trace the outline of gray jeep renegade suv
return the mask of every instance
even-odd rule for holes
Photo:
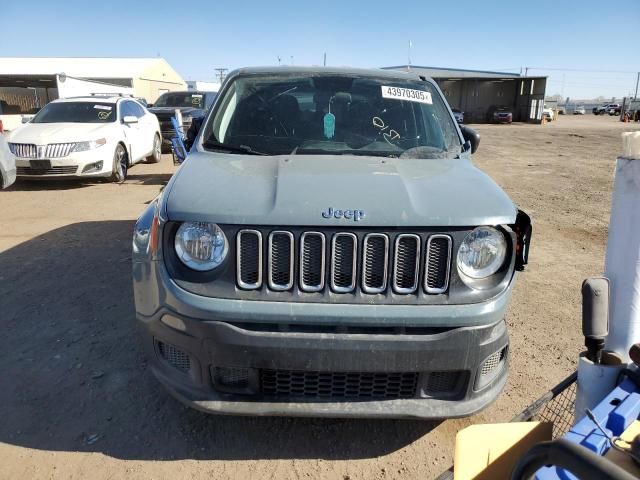
[[[258,415],[443,418],[469,415],[492,403],[505,384],[508,360],[508,338],[504,317],[516,274],[526,263],[531,229],[529,219],[490,178],[473,165],[470,156],[480,140],[473,130],[458,125],[435,82],[411,73],[374,70],[282,67],[238,70],[229,75],[196,138],[188,158],[136,223],[133,244],[133,276],[136,310],[153,373],[179,400],[207,412]]]

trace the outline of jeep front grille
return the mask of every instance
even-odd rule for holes
[[[268,264],[268,284],[270,289],[278,291],[289,290],[293,285],[294,247],[294,240],[293,236],[290,232],[282,231],[274,231],[269,235]]]
[[[450,237],[446,235],[432,235],[428,240],[427,245],[425,275],[425,292],[433,294],[439,294],[445,292],[448,286],[450,270],[450,261],[452,246],[452,242]]]
[[[397,295],[416,294],[419,288],[423,288],[426,294],[432,295],[445,293],[449,286],[453,242],[449,235],[439,234],[428,235],[379,233],[326,232],[310,231],[294,233],[282,230],[266,231],[243,229],[236,234],[236,278],[238,287],[245,290],[258,290],[264,288],[279,292],[298,290],[302,293],[315,293],[329,290],[336,294],[361,293],[368,295],[384,294],[391,291]]]
[[[237,280],[240,287],[246,289],[259,289],[262,285],[262,233],[256,230],[241,230],[237,236]]]
[[[324,288],[326,247],[324,234],[317,232],[305,232],[301,235],[300,246],[300,289],[306,292],[316,292],[320,291]]]
[[[357,237],[351,233],[336,233],[332,239],[331,272],[331,286],[332,290],[338,293],[347,293],[353,291],[356,283],[357,243]]]
[[[371,294],[384,292],[387,286],[388,254],[389,240],[387,236],[383,234],[372,233],[367,235],[364,239],[363,254],[363,263],[362,286],[363,291]]]
[[[420,259],[420,236],[409,234],[403,234],[396,237],[395,253],[393,275],[393,288],[396,293],[405,294],[413,293],[417,290]]]

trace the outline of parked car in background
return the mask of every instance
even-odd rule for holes
[[[613,115],[620,114],[621,108],[621,104],[612,103],[610,104],[606,104],[594,107],[592,110],[593,114],[598,115],[602,115],[607,114]]]
[[[6,139],[4,135],[0,134],[0,190],[8,187],[14,183],[16,176],[16,168],[15,157],[10,150]]]
[[[413,73],[386,70],[274,67],[237,70],[229,74],[218,99],[208,114],[189,155],[162,193],[151,203],[138,220],[133,233],[132,274],[136,313],[151,371],[170,393],[189,406],[213,413],[298,416],[441,418],[467,416],[484,408],[497,398],[506,383],[509,353],[507,328],[504,318],[517,273],[525,267],[531,230],[529,218],[472,160],[480,136],[467,126],[458,126],[435,82]]]
[[[608,109],[607,112],[610,116],[619,115],[621,114],[621,105],[619,104],[611,104]]]
[[[464,112],[458,109],[452,109],[453,114],[455,119],[458,124],[463,124],[464,122]]]
[[[546,105],[544,105],[543,111],[543,115],[547,121],[551,121],[555,120],[555,115],[554,110]]]
[[[511,108],[504,106],[490,108],[488,117],[488,121],[494,123],[504,123],[511,124],[513,120],[513,116]]]
[[[160,130],[157,118],[134,99],[118,96],[90,96],[55,100],[44,107],[29,122],[14,130],[9,136],[9,147],[16,158],[17,176],[27,178],[90,177],[110,177],[113,182],[125,181],[129,167],[144,159],[157,163],[161,157],[161,143]]]
[[[217,94],[216,92],[194,91],[177,91],[165,93],[158,98],[149,111],[157,116],[160,126],[162,138],[162,145],[163,151],[170,151],[171,143],[171,138],[176,135],[171,122],[171,117],[175,116],[175,110],[179,109],[181,113],[183,122],[183,133],[186,134],[192,122],[193,118],[202,118],[213,103]]]
[[[576,106],[573,111],[573,114],[576,115],[585,115],[586,112],[584,106],[580,105],[582,106]]]

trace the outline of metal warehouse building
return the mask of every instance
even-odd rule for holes
[[[523,76],[513,73],[446,68],[403,65],[383,68],[387,69],[408,70],[434,79],[446,97],[448,102],[452,109],[458,109],[464,112],[464,121],[470,123],[485,123],[490,121],[491,114],[497,107],[506,107],[512,110],[514,121],[540,123],[542,119],[547,77],[533,76]]]
[[[162,58],[30,58],[0,57],[0,110],[0,114],[29,114],[41,107],[53,99],[95,93],[127,93],[154,102],[160,94],[169,91],[186,90],[186,84],[180,75]]]

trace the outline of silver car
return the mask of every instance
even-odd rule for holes
[[[414,74],[384,70],[279,67],[271,69],[242,69],[229,74],[196,139],[189,156],[162,192],[136,222],[133,241],[133,278],[136,312],[153,373],[175,397],[195,408],[214,413],[305,416],[438,418],[467,416],[495,401],[506,382],[509,347],[505,315],[517,273],[526,265],[531,228],[529,219],[489,177],[472,164],[471,155],[480,141],[476,132],[456,123],[437,85]]]

